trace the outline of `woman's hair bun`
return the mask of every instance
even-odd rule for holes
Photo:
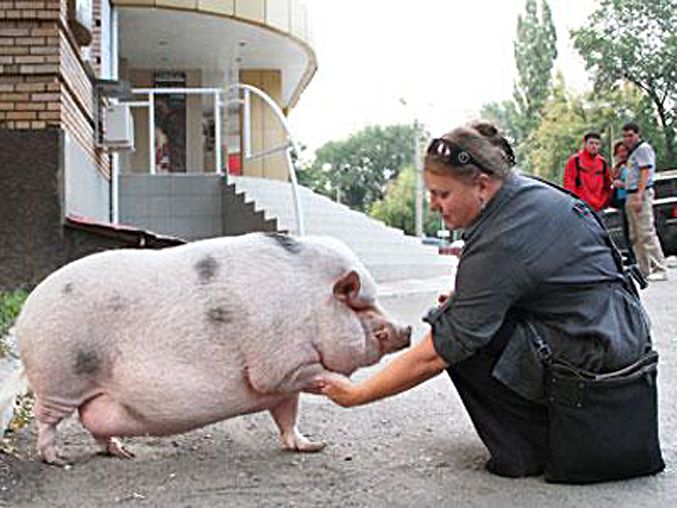
[[[498,130],[492,123],[485,122],[479,121],[481,122],[476,122],[471,125],[477,132],[486,137],[491,138],[500,135]]]

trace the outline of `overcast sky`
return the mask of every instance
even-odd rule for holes
[[[342,139],[368,125],[411,122],[415,118],[424,123],[432,134],[440,134],[461,123],[477,117],[482,104],[511,97],[515,73],[513,50],[517,18],[524,10],[525,0],[304,0],[309,12],[319,69],[290,116],[292,128],[298,140],[313,150],[328,141]],[[595,0],[550,0],[557,31],[559,56],[555,66],[562,70],[568,86],[580,90],[589,86],[582,60],[573,48],[568,34],[570,29],[582,25],[595,6]]]

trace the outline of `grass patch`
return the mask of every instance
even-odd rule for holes
[[[7,352],[8,346],[5,341],[5,337],[19,313],[28,293],[23,290],[15,290],[8,292],[0,292],[0,357],[4,357]]]
[[[10,329],[19,313],[24,302],[28,295],[28,292],[24,290],[16,290],[7,292],[0,292],[0,359],[4,357],[9,351],[9,345],[6,341],[6,337]],[[17,430],[27,424],[32,418],[32,409],[34,400],[31,394],[18,397],[14,410],[14,417],[9,426],[9,430]],[[8,452],[8,444],[5,440],[0,440],[0,451]],[[2,429],[0,429],[0,439],[2,433]]]

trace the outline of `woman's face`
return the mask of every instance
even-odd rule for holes
[[[627,148],[623,145],[619,145],[614,154],[614,158],[619,162],[626,161],[628,152]]]
[[[483,201],[483,193],[482,176],[471,184],[461,178],[448,174],[441,174],[428,171],[424,171],[424,181],[429,193],[431,210],[439,212],[447,227],[451,229],[465,228],[474,222],[481,212]]]

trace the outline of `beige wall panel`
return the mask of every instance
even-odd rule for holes
[[[285,138],[284,131],[279,121],[269,108],[266,108],[263,123],[263,136],[265,145],[268,149],[282,145]],[[261,72],[261,88],[279,105],[281,101],[282,91],[282,83],[281,72],[276,70],[266,70]],[[279,153],[268,157],[264,161],[264,177],[269,178],[287,180],[287,173],[284,152]]]
[[[241,18],[261,23],[265,23],[265,0],[235,0],[235,15]]]
[[[132,108],[135,136],[135,151],[129,155],[129,167],[126,169],[131,172],[149,173],[149,161],[148,157],[149,143],[149,137],[148,133],[149,127],[149,112],[147,107],[142,108]],[[143,69],[128,69],[128,78],[131,84],[132,88],[147,88],[153,86],[153,74],[151,70]],[[139,100],[145,100],[145,96],[135,96]]]
[[[163,7],[184,9],[197,10],[197,0],[156,0],[155,2],[156,6],[160,8]]]
[[[129,63],[127,59],[125,58],[120,58],[119,60],[118,67],[118,71],[119,79],[125,80],[129,80]]]
[[[128,153],[128,157],[127,161],[128,165],[123,172],[136,173],[148,173],[150,169],[148,157],[149,142],[149,138],[148,134],[149,130],[148,108],[132,108],[132,114],[134,125],[135,148],[133,152]]]
[[[266,24],[286,32],[290,32],[290,4],[289,0],[267,0],[265,16],[266,14]]]
[[[226,15],[234,15],[234,6],[235,0],[198,0],[198,6],[199,10],[206,12],[221,14]]]
[[[305,7],[300,0],[291,0],[291,28],[290,33],[295,36],[303,40],[307,40],[307,15]]]
[[[273,148],[281,145],[284,139],[284,133],[277,119],[270,109],[260,99],[252,97],[252,152],[255,153],[259,151]],[[243,70],[241,74],[241,81],[254,86],[264,91],[279,104],[282,95],[281,74],[279,70]],[[287,179],[286,161],[283,152],[260,159],[245,163],[243,171],[244,175],[279,179],[283,180]]]
[[[260,100],[252,94],[251,97],[250,115],[251,125],[251,149],[252,153],[258,153],[263,147],[263,139],[261,134],[262,128],[262,105]],[[243,174],[247,176],[252,176],[259,177],[263,176],[263,162],[260,158],[249,162],[244,160],[244,146],[242,147],[243,161]],[[260,71],[256,70],[242,70],[240,74],[240,79],[242,83],[249,84],[256,87],[260,87],[261,77]],[[242,128],[244,129],[244,123]]]
[[[145,69],[129,68],[129,78],[132,88],[146,88],[153,87],[153,71],[149,69]]]
[[[131,5],[135,6],[142,5],[154,6],[156,4],[156,0],[112,0],[113,5],[124,6]]]

